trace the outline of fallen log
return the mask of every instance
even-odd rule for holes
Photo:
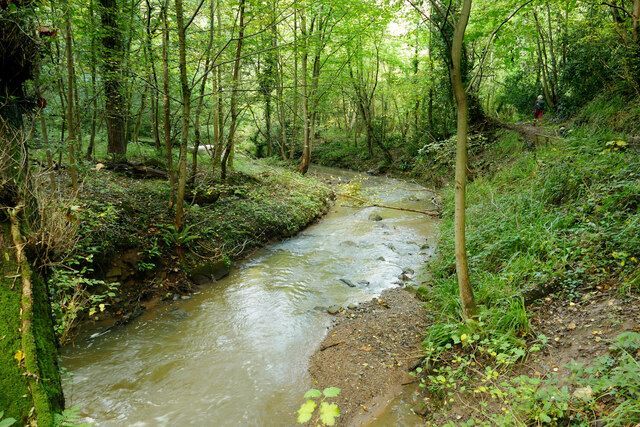
[[[167,172],[158,169],[143,165],[138,165],[127,163],[108,163],[104,164],[104,169],[112,170],[116,172],[120,172],[130,177],[140,179],[167,179],[168,175]]]

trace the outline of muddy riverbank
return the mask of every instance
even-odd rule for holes
[[[337,387],[342,391],[332,402],[338,404],[341,414],[338,420],[338,425],[361,425],[376,418],[394,398],[402,392],[404,386],[414,382],[415,378],[409,374],[422,359],[421,342],[429,320],[421,302],[415,298],[414,294],[402,288],[395,288],[383,292],[380,296],[351,309],[344,310],[336,315],[331,328],[310,361],[309,372],[316,388]]]

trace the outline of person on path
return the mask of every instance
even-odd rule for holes
[[[539,125],[544,111],[545,106],[545,102],[542,95],[539,95],[534,106],[534,126]]]

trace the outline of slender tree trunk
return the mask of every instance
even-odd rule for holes
[[[286,155],[287,140],[286,135],[286,120],[285,105],[283,97],[284,71],[284,65],[281,57],[278,51],[278,32],[277,25],[274,24],[272,31],[272,42],[271,46],[275,53],[275,71],[276,81],[275,79],[277,97],[278,115],[281,128],[280,137],[280,154],[282,159],[286,160],[287,156]],[[274,17],[276,11],[277,3],[274,3]]]
[[[122,74],[121,69],[123,46],[122,35],[118,21],[119,15],[117,0],[100,0],[102,19],[102,25],[103,35],[102,39],[103,51],[103,77],[105,89],[105,115],[107,126],[108,144],[107,153],[112,155],[116,160],[121,161],[126,158],[127,142],[127,137],[125,125],[125,114],[127,110],[122,92]]]
[[[232,151],[234,146],[234,139],[237,123],[238,114],[237,99],[239,91],[241,55],[245,28],[244,27],[245,0],[240,0],[239,9],[239,33],[234,66],[230,106],[231,122],[225,150],[223,156],[221,164],[221,176],[222,180],[226,180],[227,174],[227,164],[229,159],[232,155]]]
[[[302,47],[303,51],[301,56],[302,90],[302,113],[304,126],[303,137],[303,151],[300,163],[297,168],[298,172],[303,174],[307,172],[309,166],[311,137],[312,128],[311,127],[309,111],[309,89],[307,85],[308,65],[308,42],[307,37],[306,14],[305,9],[300,9],[300,29],[302,40]]]
[[[640,14],[640,0],[633,0],[632,19],[632,38],[634,42],[640,42],[639,30]]]
[[[167,17],[168,1],[163,7],[161,12],[162,28],[162,53],[163,83],[164,121],[163,125],[165,148],[167,159],[167,167],[170,184],[170,189],[169,210],[174,206],[176,190],[175,173],[174,174],[171,134],[170,111],[169,88],[168,61],[168,49],[169,35],[167,25]]]
[[[295,152],[295,147],[297,139],[298,110],[298,52],[297,21],[297,0],[294,5],[294,77],[293,100],[292,134],[289,150],[289,161],[293,163]]]
[[[69,161],[72,184],[74,193],[77,193],[78,189],[78,180],[75,162],[75,148],[74,109],[74,86],[75,86],[72,42],[71,27],[71,9],[69,4],[67,4],[66,19],[66,45],[67,67],[68,84],[67,109],[68,137]]]
[[[457,106],[457,139],[455,177],[455,216],[454,220],[455,236],[455,246],[456,268],[463,314],[465,318],[471,318],[475,316],[477,311],[470,281],[467,258],[465,229],[467,150],[468,111],[467,98],[463,84],[462,77],[461,60],[464,35],[469,18],[472,0],[463,0],[461,15],[454,31],[451,50],[450,76]]]
[[[142,92],[140,108],[138,113],[132,137],[132,141],[138,142],[139,137],[139,133],[142,121],[142,117],[143,117],[146,106],[146,101],[148,89],[144,88],[146,89]]]
[[[550,108],[554,108],[556,99],[555,94],[555,82],[550,75],[548,66],[549,62],[546,47],[546,42],[542,28],[539,22],[537,13],[534,8],[533,13],[538,35],[537,42],[542,74],[542,85],[546,100]]]
[[[200,144],[200,119],[204,100],[207,78],[210,71],[211,55],[211,51],[213,46],[215,23],[214,25],[215,13],[215,1],[212,0],[210,4],[210,18],[209,23],[210,27],[209,38],[205,62],[205,74],[202,78],[200,89],[200,95],[196,109],[195,115],[194,132],[194,143],[192,159],[192,170],[188,185],[193,186],[195,182],[195,177],[197,172],[198,156],[198,151]]]
[[[91,62],[90,66],[91,76],[91,97],[92,95],[91,103],[92,107],[91,118],[90,137],[89,142],[85,156],[85,159],[90,160],[93,158],[95,143],[97,112],[97,98],[96,79],[97,69],[96,65],[97,59],[96,35],[92,32],[90,43],[90,52]],[[89,7],[89,19],[91,28],[95,28],[95,19],[94,0],[90,0]]]
[[[220,164],[223,151],[224,129],[223,103],[222,92],[222,65],[217,65],[213,79],[214,107],[214,135],[215,147],[212,160],[212,168],[215,170],[218,165]],[[216,34],[216,39],[219,40],[222,33],[222,25],[220,0],[216,0],[216,17],[217,21]]]
[[[181,87],[183,98],[183,121],[180,147],[179,166],[179,179],[176,203],[176,218],[175,226],[176,230],[181,231],[184,227],[184,202],[187,174],[187,169],[186,164],[190,119],[190,102],[191,92],[187,78],[186,65],[186,38],[184,22],[184,16],[182,0],[175,0],[176,15],[179,44],[179,65],[181,81]]]
[[[154,86],[151,93],[151,123],[155,146],[160,152],[161,143],[159,123],[159,100],[157,87],[159,87],[154,55],[152,39],[152,34],[151,21],[153,9],[150,0],[146,0],[147,13],[146,26],[145,49],[148,63],[151,70],[151,75]]]

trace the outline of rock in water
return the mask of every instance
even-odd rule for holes
[[[372,221],[381,221],[383,218],[378,214],[372,214],[370,215],[369,215],[368,219]]]
[[[352,288],[355,288],[356,286],[354,283],[349,280],[344,278],[340,278],[339,280],[348,286]]]
[[[337,305],[331,305],[327,310],[328,313],[334,315],[341,311],[341,307]]]
[[[191,280],[201,285],[209,283],[213,281],[218,281],[230,273],[230,267],[224,259],[221,259],[215,262],[205,262],[195,267],[189,274]]]

